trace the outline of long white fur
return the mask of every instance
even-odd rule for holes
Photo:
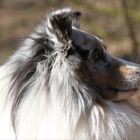
[[[72,66],[66,58],[65,60],[59,52],[53,65],[50,77],[49,83],[50,89],[48,94],[47,86],[45,82],[45,78],[47,66],[47,62],[45,61],[38,63],[36,72],[35,72],[34,76],[29,80],[36,79],[30,86],[30,88],[26,91],[29,93],[22,102],[18,113],[16,122],[17,128],[16,135],[11,124],[10,113],[12,101],[7,97],[8,91],[11,84],[11,78],[16,68],[15,62],[18,58],[22,58],[25,62],[27,57],[30,57],[31,53],[29,49],[33,42],[28,38],[25,43],[11,58],[8,63],[7,63],[0,68],[0,140],[9,139],[16,139],[21,140],[26,139],[39,140],[44,139],[63,140],[67,139],[74,140],[139,140],[140,136],[140,115],[127,103],[116,103],[104,101],[104,106],[98,104],[91,96],[91,91],[93,96],[95,93],[89,89],[78,79],[73,70],[76,65]],[[81,60],[79,58],[75,58],[75,63],[79,64]],[[53,41],[59,46],[61,43],[57,44],[58,40],[55,38]],[[74,87],[75,91],[74,94],[72,88]],[[58,13],[62,13],[59,10]]]

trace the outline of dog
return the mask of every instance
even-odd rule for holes
[[[0,67],[0,139],[2,140],[6,139],[19,140],[27,139],[34,140],[48,139],[49,140],[99,140],[140,140],[140,115],[139,111],[132,107],[127,100],[128,97],[132,96],[132,91],[138,91],[140,87],[140,65],[129,62],[110,55],[104,42],[96,36],[83,31],[79,27],[79,18],[82,14],[78,11],[73,11],[69,8],[64,8],[49,13],[45,21],[41,23],[31,35],[24,41],[20,47],[9,59],[4,65]]]

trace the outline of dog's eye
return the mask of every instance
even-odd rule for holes
[[[100,50],[95,50],[91,52],[91,58],[95,61],[93,62],[97,62],[99,59],[100,61],[101,55],[102,54]]]

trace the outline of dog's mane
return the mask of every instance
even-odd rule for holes
[[[9,91],[9,96],[11,96],[13,100],[11,112],[11,117],[13,125],[15,128],[16,117],[18,110],[21,104],[28,94],[34,94],[27,91],[32,89],[35,85],[37,80],[41,77],[42,81],[40,81],[40,86],[45,87],[45,92],[46,96],[49,94],[48,99],[50,95],[53,96],[52,94],[56,94],[66,92],[65,94],[70,94],[68,95],[63,95],[64,101],[65,99],[66,101],[65,96],[72,96],[73,100],[77,102],[77,104],[71,103],[69,104],[77,105],[72,108],[80,108],[82,109],[78,111],[83,112],[85,115],[88,109],[93,103],[94,98],[96,98],[95,94],[88,94],[92,91],[88,91],[89,89],[82,83],[79,82],[77,78],[73,71],[77,65],[76,63],[79,63],[79,59],[75,58],[75,65],[73,64],[69,64],[66,59],[65,61],[67,62],[61,62],[61,57],[58,52],[54,52],[54,44],[59,50],[59,45],[63,45],[63,43],[64,43],[62,39],[58,37],[57,32],[56,30],[52,30],[52,24],[56,24],[52,22],[51,23],[51,18],[56,14],[63,13],[63,10],[62,10],[55,12],[51,12],[49,16],[48,14],[47,22],[42,23],[36,30],[35,33],[31,34],[29,38],[25,40],[24,44],[11,59],[10,63],[14,63],[15,67],[15,70],[12,75],[12,84]],[[74,16],[72,20],[74,22],[73,26],[77,28],[78,24]],[[70,9],[64,9],[64,12],[70,12]],[[60,84],[61,85],[55,87],[54,83],[56,80],[56,85]],[[35,94],[39,91],[44,90],[44,89],[38,89]],[[57,82],[61,77],[63,80]],[[82,113],[80,114],[82,117]],[[64,105],[65,107],[65,102]],[[80,107],[77,106],[82,106]]]
[[[66,31],[65,32],[65,28],[70,28],[70,23],[75,28],[79,27],[79,25],[76,18],[80,13],[76,12],[76,17],[75,16],[70,17],[72,24],[66,20],[68,26],[65,26],[64,21],[57,24],[57,19],[56,15],[62,14],[64,13],[63,18],[64,17],[71,12],[71,9],[65,9],[52,12],[48,15],[47,20],[37,27],[34,33],[30,35],[30,37],[26,39],[21,47],[17,52],[13,55],[5,66],[6,68],[9,67],[9,72],[11,75],[11,80],[9,91],[7,98],[7,103],[9,98],[12,103],[11,112],[11,120],[16,133],[17,129],[18,130],[17,138],[28,137],[22,135],[22,130],[18,129],[20,126],[26,129],[26,127],[23,121],[25,116],[25,118],[33,121],[29,122],[29,129],[33,129],[32,131],[34,131],[32,138],[36,138],[36,135],[40,132],[39,128],[42,127],[47,131],[50,131],[45,135],[52,136],[51,138],[56,138],[54,134],[61,138],[77,139],[81,138],[85,139],[108,140],[128,139],[128,133],[131,133],[128,128],[133,124],[137,127],[133,129],[136,130],[140,126],[139,121],[139,116],[136,112],[132,110],[124,112],[127,107],[125,105],[120,106],[110,102],[105,101],[99,97],[97,92],[92,87],[92,89],[77,76],[78,72],[76,71],[81,62],[80,58],[74,55],[73,58],[69,58],[71,61],[66,60],[68,50],[61,50],[61,47],[66,45],[66,49],[71,47],[72,43],[69,39],[69,34],[70,30]],[[37,121],[42,120],[42,124],[34,124],[35,117],[39,117]],[[62,26],[61,24],[64,24],[61,32],[57,29]],[[49,134],[51,131],[51,126],[52,128],[53,134]],[[62,130],[57,130],[57,127],[62,128]],[[61,125],[57,124],[57,121],[60,121]],[[43,120],[46,116],[47,120]],[[38,126],[36,130],[33,130],[37,126]],[[27,112],[28,109],[32,112]],[[56,131],[54,133],[53,127]],[[52,19],[55,17],[55,20]],[[51,118],[52,116],[54,120]]]

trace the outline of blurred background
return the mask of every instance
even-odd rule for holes
[[[73,9],[81,11],[84,14],[81,18],[81,29],[86,31],[97,35],[98,37],[103,39],[108,47],[108,51],[113,54],[119,57],[135,62],[140,63],[140,0],[0,0],[0,65],[4,63],[20,44],[21,41],[25,39],[44,18],[48,11],[51,9],[67,7],[72,7]],[[135,98],[138,104],[140,105],[140,96]]]
[[[106,43],[110,52],[120,57],[134,61],[139,62],[140,36],[140,0],[118,0],[114,1],[110,0],[71,0],[67,1],[61,0],[0,0],[0,64],[4,63],[7,59],[14,51],[18,46],[20,42],[30,34],[38,24],[42,21],[49,10],[54,8],[71,7],[74,9],[79,10],[83,13],[81,20],[81,28],[86,31],[95,34],[104,40]]]

